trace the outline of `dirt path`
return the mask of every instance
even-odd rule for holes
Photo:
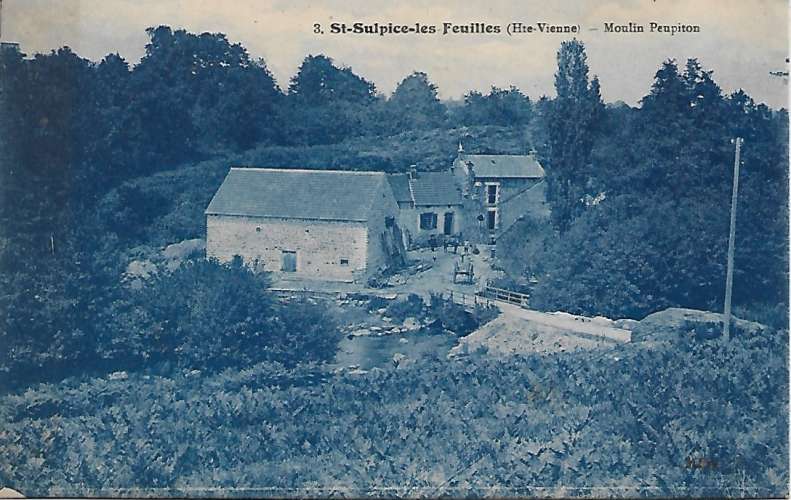
[[[590,318],[563,313],[549,313],[527,310],[515,305],[497,301],[497,305],[501,312],[500,316],[469,335],[461,339],[458,346],[451,349],[450,356],[472,352],[482,347],[486,349],[490,354],[503,355],[534,353],[546,354],[560,352],[568,352],[581,349],[596,349],[610,347],[618,343],[629,342],[631,338],[631,331],[613,326],[612,321],[605,318]]]
[[[444,293],[450,291],[472,294],[481,289],[494,272],[491,268],[488,251],[484,250],[477,255],[471,253],[464,256],[464,262],[473,262],[475,281],[471,284],[454,284],[452,280],[455,261],[461,262],[461,247],[455,255],[450,249],[447,253],[440,247],[433,252],[429,249],[420,249],[408,252],[408,258],[415,264],[419,262],[432,267],[428,270],[411,275],[402,272],[403,283],[383,288],[371,288],[361,283],[351,283],[303,279],[291,279],[280,277],[275,278],[272,288],[279,291],[291,290],[296,291],[304,290],[329,293],[336,292],[344,293],[363,292],[378,294],[402,294],[415,293],[427,299],[431,293]]]
[[[459,344],[450,351],[449,357],[472,352],[484,347],[489,355],[500,356],[534,353],[545,354],[607,348],[614,346],[617,342],[608,338],[576,333],[564,328],[530,320],[513,314],[503,313],[499,317],[483,326],[469,335],[460,339]]]

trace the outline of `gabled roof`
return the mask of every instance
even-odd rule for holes
[[[395,198],[398,203],[408,203],[413,201],[410,189],[408,175],[404,174],[394,174],[392,175],[388,175],[387,178],[393,192]]]
[[[397,201],[401,203],[410,202],[420,206],[435,205],[458,205],[463,203],[460,189],[453,175],[447,171],[439,172],[420,172],[411,180],[407,174],[394,174],[387,177]]]
[[[361,172],[347,171],[233,167],[229,172],[205,211],[206,215],[229,215],[259,217],[366,222],[375,203],[382,203],[376,197],[386,183],[385,174],[378,172]]]
[[[419,172],[416,178],[410,180],[410,185],[415,205],[450,205],[462,203],[461,191],[456,182],[454,176],[449,172],[444,171],[440,172]]]
[[[543,167],[539,164],[535,157],[531,155],[465,155],[461,158],[467,165],[472,167],[474,174],[476,178],[543,178],[545,174]]]

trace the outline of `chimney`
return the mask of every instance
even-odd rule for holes
[[[410,180],[418,179],[417,178],[417,174],[416,165],[410,165],[408,175]]]

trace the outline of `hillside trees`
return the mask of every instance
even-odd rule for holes
[[[533,295],[535,306],[585,313],[637,317],[669,305],[717,310],[723,305],[733,151],[732,137],[745,137],[737,229],[734,301],[747,308],[787,303],[787,122],[786,111],[775,112],[753,102],[742,90],[725,97],[709,72],[692,58],[681,71],[674,61],[665,61],[657,71],[654,83],[639,109],[607,108],[601,124],[615,123],[595,141],[590,156],[592,164],[606,166],[596,178],[596,187],[604,196],[572,221],[560,238],[550,241],[543,257],[545,273]],[[784,313],[773,318],[774,324],[785,324]]]
[[[532,105],[530,99],[514,86],[507,89],[492,87],[488,95],[477,91],[472,91],[464,96],[464,105],[461,111],[461,120],[464,125],[489,125],[512,126],[523,126],[528,124],[532,117]]]
[[[281,94],[263,60],[254,61],[240,44],[231,44],[224,35],[205,33],[197,35],[181,30],[174,31],[164,25],[146,30],[151,40],[146,46],[146,53],[132,73],[131,88],[134,94],[130,114],[137,131],[136,139],[145,144],[144,162],[169,162],[186,157],[196,151],[210,151],[215,147],[246,148],[261,140],[271,139],[275,133],[275,109]]]

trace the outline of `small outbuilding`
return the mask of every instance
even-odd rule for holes
[[[399,208],[398,222],[404,237],[404,244],[408,247],[440,235],[455,236],[462,232],[464,222],[463,217],[461,188],[450,171],[418,172],[413,167],[408,174],[394,174],[387,176]]]
[[[405,254],[400,230],[397,224],[398,206],[384,172],[368,172],[267,168],[231,168],[206,210],[207,231],[206,256],[227,262],[239,255],[246,264],[254,268],[303,278],[348,281],[365,279],[378,271],[402,263]]]

